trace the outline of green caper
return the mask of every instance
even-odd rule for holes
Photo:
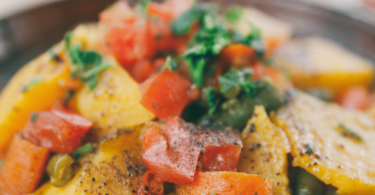
[[[47,167],[47,172],[50,177],[51,183],[53,185],[57,187],[61,187],[68,183],[73,177],[74,173],[72,165],[74,163],[74,159],[68,155],[66,154],[57,154],[52,157],[49,161]]]
[[[225,111],[232,110],[236,109],[239,104],[239,101],[235,98],[231,99],[230,99],[222,104],[221,106],[222,110],[227,110]]]

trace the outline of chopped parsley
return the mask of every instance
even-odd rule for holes
[[[145,14],[147,10],[147,8],[149,4],[151,1],[149,0],[141,0],[139,4],[141,13]]]
[[[176,71],[179,67],[176,61],[172,60],[172,59],[169,55],[166,59],[166,60],[165,64],[161,67],[161,70],[165,70],[163,69],[167,68],[172,72]]]
[[[225,14],[225,18],[229,23],[233,25],[237,23],[241,18],[244,12],[243,8],[239,7],[235,6],[237,7],[231,7],[227,10]]]
[[[232,70],[228,71],[225,75],[221,76],[218,78],[220,86],[220,92],[224,94],[236,87],[238,88],[238,87],[244,90],[249,97],[251,97],[254,95],[254,91],[255,85],[250,82],[250,79],[253,73],[252,69],[247,68],[241,71],[236,70]]]
[[[314,150],[313,146],[312,148],[308,143],[306,146],[306,151],[305,152],[310,155],[312,155]]]
[[[96,86],[98,82],[98,76],[103,70],[107,68],[112,67],[112,65],[104,62],[102,56],[94,51],[88,50],[90,51],[83,51],[80,45],[78,44],[71,45],[70,41],[73,34],[69,33],[65,37],[65,44],[70,58],[72,63],[72,71],[71,76],[74,78],[78,78],[87,84],[90,90],[93,90]]]
[[[207,98],[209,109],[209,115],[212,115],[215,111],[219,103],[219,100],[217,96],[218,95],[212,87],[209,87],[207,90]]]
[[[74,151],[71,155],[74,159],[77,159],[82,156],[93,151],[94,149],[94,148],[93,144],[89,143],[88,143],[84,145]]]
[[[41,82],[42,81],[41,77],[34,77],[28,82],[30,83],[28,83],[21,88],[21,92],[23,93],[27,91],[33,87],[37,84]]]
[[[339,126],[339,127],[342,131],[342,132],[345,137],[349,137],[359,142],[363,142],[363,139],[351,129],[347,126],[345,124],[341,123]]]
[[[213,4],[206,4],[200,3],[202,4],[198,4],[194,5],[187,11],[178,18],[170,23],[173,34],[178,35],[183,35],[187,34],[190,30],[192,25],[194,22],[198,22],[201,20],[205,13],[208,13],[216,10],[217,6]]]
[[[62,60],[53,50],[53,48],[52,48],[48,50],[48,52],[51,58],[51,60],[58,62],[62,62]]]
[[[33,113],[32,115],[31,113],[30,119],[32,123],[35,123],[37,115],[37,113]]]

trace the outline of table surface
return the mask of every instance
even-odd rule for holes
[[[23,11],[31,8],[36,7],[49,3],[53,2],[62,1],[60,0],[0,0],[0,19],[2,19],[12,15]]]

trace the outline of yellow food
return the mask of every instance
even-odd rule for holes
[[[355,85],[360,85],[369,88],[374,77],[374,69],[371,62],[345,49],[336,43],[319,37],[309,37],[311,38],[297,39],[292,41],[280,48],[276,54],[276,60],[278,64],[287,68],[291,74],[291,80],[296,87],[304,90],[318,88],[325,88],[331,90],[336,98],[346,89]]]
[[[77,92],[77,93],[73,99],[73,107],[86,118],[90,120],[94,123],[94,128],[92,131],[97,137],[102,138],[106,135],[113,133],[124,128],[131,127],[144,123],[153,119],[154,115],[141,105],[140,101],[141,99],[141,94],[139,86],[123,68],[112,58],[107,61],[114,66],[105,70],[104,70],[99,78],[98,86],[92,91],[86,86]]]
[[[237,171],[252,174],[257,174],[266,177],[272,181],[272,190],[274,195],[290,195],[289,182],[287,175],[287,154],[290,150],[289,142],[284,132],[270,121],[263,106],[256,106],[255,108],[253,117],[249,120],[247,125],[241,135],[243,146],[243,150],[239,161]]]
[[[111,194],[128,195],[133,194],[137,191],[142,179],[145,170],[139,160],[142,146],[142,142],[135,142],[135,141],[139,135],[139,128],[136,130],[132,130],[133,133],[126,135],[121,135],[111,139],[102,142],[100,148],[96,154],[90,154],[83,157],[79,160],[79,165],[76,169],[75,177],[67,184],[63,187],[59,188],[55,187],[49,182],[44,185],[33,194],[36,195],[48,195],[67,194],[71,195],[86,194],[84,195]],[[113,146],[114,143],[117,147],[107,147],[109,146]]]
[[[0,95],[0,158],[4,157],[5,154],[15,132],[21,130],[28,119],[30,112],[43,110],[51,108],[55,104],[56,100],[64,98],[64,83],[69,79],[69,72],[66,65],[62,63],[57,63],[52,61],[48,53],[44,53],[43,55],[28,64],[19,70],[13,77],[2,91]],[[29,85],[34,81],[38,81],[33,85]],[[29,87],[25,88],[28,84]]]
[[[358,195],[365,194],[375,194],[375,143],[373,139],[375,136],[375,120],[364,113],[355,111],[346,110],[335,104],[326,103],[302,93],[297,93],[293,98],[289,105],[279,110],[273,119],[276,124],[283,128],[291,144],[291,153],[294,158],[293,165],[302,167],[325,183],[337,187],[339,194],[354,194]],[[355,136],[344,135],[341,126],[343,125],[348,128],[354,134],[359,137],[354,140]]]

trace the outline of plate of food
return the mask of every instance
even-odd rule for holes
[[[0,35],[1,45],[7,55],[0,56],[4,86],[0,94],[0,194],[33,194],[37,195],[82,194],[233,195],[281,195],[296,194],[325,195],[346,194],[366,195],[375,194],[375,97],[373,91],[374,68],[371,38],[375,31],[373,26],[344,14],[298,1],[188,1],[169,0],[158,2],[144,0],[139,2],[121,1],[113,2],[95,1],[71,1],[61,2],[27,12],[22,16],[37,15],[33,17],[14,16],[3,21]],[[45,26],[30,29],[30,33],[38,36],[32,40],[23,24],[43,21]],[[58,29],[45,27],[56,25],[53,21],[63,21]],[[25,30],[15,35],[17,29]],[[31,60],[38,52],[43,53]],[[50,14],[52,19],[44,18]]]

